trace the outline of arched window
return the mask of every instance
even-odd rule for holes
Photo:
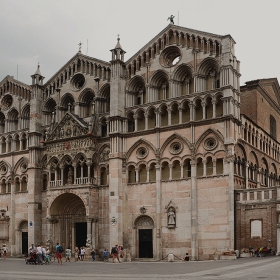
[[[213,164],[212,159],[211,157],[207,157],[206,162],[206,175],[208,175],[208,176],[213,174]]]
[[[169,180],[169,166],[168,162],[163,162],[161,168],[161,178],[164,182],[165,181]]]
[[[216,161],[216,174],[219,175],[223,174],[223,160],[222,158],[218,158]]]
[[[107,182],[107,174],[106,169],[105,167],[101,167],[100,170],[100,185],[105,185],[109,184]]]
[[[175,160],[172,165],[172,179],[180,179],[181,177],[181,169],[180,162],[177,160]]]
[[[156,163],[152,163],[150,164],[149,173],[149,181],[151,182],[155,182],[156,180],[156,167],[155,169]]]
[[[146,166],[145,164],[141,164],[139,167],[138,171],[139,173],[139,182],[142,183],[146,182],[147,180],[147,173]]]
[[[191,176],[191,163],[190,165],[191,159],[185,159],[183,169],[183,177],[186,178],[190,178]]]
[[[197,161],[197,169],[196,167],[197,171],[197,177],[199,177],[203,176],[203,163],[201,158],[198,158]]]
[[[128,183],[135,183],[136,181],[136,176],[135,167],[132,165],[131,164],[128,168]]]

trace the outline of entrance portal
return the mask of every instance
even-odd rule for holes
[[[139,229],[139,258],[153,258],[153,240],[152,229]]]
[[[75,243],[79,248],[86,245],[87,233],[87,223],[85,222],[81,222],[83,223],[76,223],[76,243]]]
[[[137,242],[136,244],[136,248],[138,248],[138,257],[141,258],[153,258],[154,256],[154,238],[153,233],[154,223],[151,217],[144,215],[139,217],[138,217],[135,222],[135,228],[137,229],[136,234],[136,238]]]
[[[66,193],[57,197],[54,201],[51,206],[51,213],[52,227],[49,233],[49,240],[53,247],[58,241],[65,249],[69,246],[73,248],[77,245],[77,246],[81,247],[86,245],[87,238],[87,234],[86,211],[85,206],[81,198],[74,194],[70,193]]]
[[[28,254],[28,232],[22,232],[22,254]]]

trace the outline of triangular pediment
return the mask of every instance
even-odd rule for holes
[[[67,112],[65,116],[62,119],[54,128],[51,132],[49,136],[47,137],[47,141],[59,140],[72,138],[75,137],[80,137],[88,134],[88,126],[86,122],[85,122],[80,118],[76,115],[72,114],[71,112]]]
[[[21,87],[25,88],[29,90],[31,90],[31,86],[28,85],[13,78],[15,77],[8,75],[0,82],[0,87],[2,87],[5,83],[9,82],[7,83],[13,83],[11,84],[17,85]]]
[[[135,59],[144,52],[151,48],[155,43],[160,42],[160,41],[164,36],[170,32],[175,32],[175,31],[182,34],[187,34],[201,37],[210,38],[220,41],[223,37],[227,36],[231,36],[229,35],[225,35],[223,36],[211,33],[196,30],[172,24],[170,24],[165,28],[151,40],[130,58],[126,61],[126,64],[128,64]]]
[[[261,87],[265,92],[268,98],[270,98],[279,108],[280,106],[280,89],[279,84],[277,78],[272,78],[270,79],[264,79],[260,80],[260,85]]]
[[[46,82],[44,86],[47,86],[57,81],[58,77],[59,79],[63,73],[67,70],[69,70],[69,67],[73,66],[78,60],[83,60],[87,62],[88,63],[90,62],[94,64],[106,67],[110,67],[110,63],[96,58],[85,55],[80,52],[79,52],[76,54],[64,65]]]

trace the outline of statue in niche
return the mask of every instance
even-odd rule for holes
[[[61,127],[60,134],[60,138],[63,138],[64,136],[64,129],[65,128]]]
[[[176,217],[175,210],[172,206],[171,209],[170,207],[167,214],[168,218],[168,227],[176,227]]]
[[[73,178],[74,174],[73,169],[72,167],[69,167],[68,175],[67,182],[69,184],[73,184]]]

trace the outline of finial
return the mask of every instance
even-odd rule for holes
[[[79,52],[81,52],[81,49],[82,45],[81,40],[79,44],[78,43],[79,48]]]
[[[117,37],[118,43],[120,40],[119,34],[118,33]]]
[[[40,68],[40,62],[38,62],[37,70],[38,69]]]

